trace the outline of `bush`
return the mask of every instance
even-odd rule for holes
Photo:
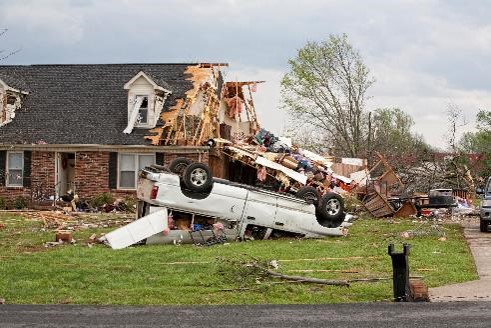
[[[6,209],[7,204],[5,198],[1,197],[0,198],[0,210]]]
[[[16,209],[22,209],[26,208],[28,204],[28,200],[24,197],[20,196],[16,198],[15,199],[13,203],[13,207]]]
[[[124,202],[126,206],[126,212],[135,213],[137,204],[137,200],[135,198],[131,197],[127,197],[124,201]]]
[[[115,201],[114,200],[113,196],[109,193],[103,193],[98,195],[91,200],[91,206],[95,208],[97,208],[102,206],[105,204],[111,204]]]

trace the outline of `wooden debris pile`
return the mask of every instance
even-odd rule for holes
[[[33,211],[31,212],[27,212],[23,213],[24,216],[31,220],[35,221],[39,221],[43,223],[43,227],[48,230],[54,230],[63,229],[67,226],[67,222],[73,220],[73,217],[61,211]]]
[[[396,215],[397,209],[402,209],[389,202],[393,192],[399,193],[404,185],[389,163],[387,161],[383,155],[377,153],[379,160],[369,171],[367,175],[369,178],[373,173],[382,172],[377,177],[368,179],[365,186],[357,189],[357,193],[362,200],[365,207],[373,216],[378,217],[392,216]],[[400,211],[406,211],[406,208]]]

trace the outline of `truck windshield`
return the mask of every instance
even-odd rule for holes
[[[488,194],[491,194],[491,179],[488,179],[488,180],[485,191],[487,195]]]

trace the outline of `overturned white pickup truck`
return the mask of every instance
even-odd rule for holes
[[[314,205],[312,199],[302,199],[292,195],[274,192],[213,177],[207,165],[202,163],[188,163],[183,167],[177,168],[171,164],[172,173],[165,167],[154,165],[140,171],[137,190],[138,204],[138,220],[126,226],[107,234],[104,239],[112,248],[123,248],[138,242],[147,244],[166,243],[181,243],[192,242],[196,244],[203,244],[226,240],[247,239],[264,239],[287,234],[301,237],[314,238],[329,236],[341,236],[347,233],[346,226],[350,224],[342,222],[345,216],[342,197],[335,193],[327,193]]]

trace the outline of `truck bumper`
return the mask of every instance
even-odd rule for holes
[[[486,221],[491,221],[491,207],[484,207],[480,208],[480,219]]]

